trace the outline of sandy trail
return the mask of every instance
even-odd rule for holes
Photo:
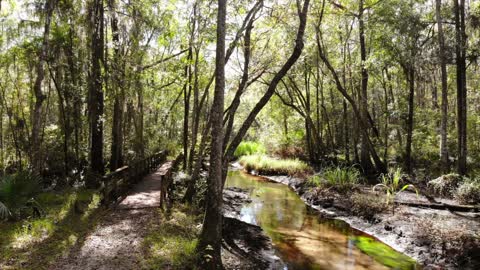
[[[143,239],[154,222],[158,222],[157,210],[159,206],[161,177],[160,169],[155,172],[147,176],[139,183],[134,187],[132,191],[118,206],[107,213],[92,232],[88,235],[84,241],[79,243],[73,248],[63,257],[58,260],[50,269],[61,270],[83,270],[94,269],[98,270],[115,269],[140,269],[142,250],[141,244]]]

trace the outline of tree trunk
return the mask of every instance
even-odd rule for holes
[[[0,176],[4,176],[6,167],[5,160],[4,140],[4,134],[3,129],[4,131],[3,124],[3,120],[4,110],[3,106],[0,106],[1,110],[0,108]]]
[[[142,159],[145,158],[145,152],[144,129],[144,94],[143,85],[141,79],[141,77],[138,73],[135,80],[135,87],[137,91],[137,100],[136,127],[136,138],[135,151],[138,159]]]
[[[112,75],[111,86],[114,97],[114,102],[112,128],[112,142],[111,147],[110,168],[111,172],[123,166],[123,149],[124,133],[123,129],[124,109],[124,94],[123,85],[121,82],[122,79],[120,75],[120,62],[121,60],[119,38],[118,20],[116,16],[116,0],[109,0],[108,3],[111,16],[111,24],[113,48],[114,51],[111,66]]]
[[[33,88],[35,99],[35,103],[33,111],[32,123],[31,146],[31,164],[33,172],[40,175],[42,169],[43,159],[41,154],[42,140],[41,134],[43,122],[43,104],[46,98],[46,96],[42,89],[42,84],[45,77],[45,64],[47,61],[49,46],[49,38],[51,19],[54,10],[55,0],[46,0],[45,5],[45,12],[46,10],[45,18],[43,38],[42,44],[39,55],[39,60],[36,68],[37,76]]]
[[[368,121],[368,81],[369,77],[368,72],[366,68],[366,48],[364,28],[364,21],[363,17],[364,9],[364,1],[360,0],[359,3],[358,19],[359,21],[359,38],[360,44],[361,66],[361,79],[360,100],[359,105],[360,103],[361,116],[364,120],[362,121]],[[366,137],[370,129],[367,129],[365,133],[362,133],[361,138],[360,164],[365,172],[371,172],[373,169],[373,165],[371,161],[369,149],[368,142]]]
[[[361,116],[361,112],[354,99],[347,91],[343,85],[335,69],[330,62],[325,53],[323,47],[321,43],[321,33],[320,26],[322,21],[323,11],[324,6],[323,6],[319,20],[316,26],[316,39],[318,52],[320,57],[333,77],[335,84],[337,89],[351,105],[354,117],[356,117],[358,121],[359,126],[359,130],[361,134],[366,140],[368,149],[375,164],[376,171],[381,173],[386,172],[386,166],[379,157],[376,151],[367,131],[368,128],[373,128],[373,121],[368,121]]]
[[[103,154],[103,116],[104,104],[103,87],[102,64],[104,57],[104,11],[103,0],[95,0],[92,7],[92,21],[91,52],[91,71],[89,83],[89,107],[90,129],[90,142],[91,146],[90,151],[90,171],[96,175],[103,175],[104,171]],[[86,184],[90,188],[98,187],[97,177],[89,177]]]
[[[304,47],[303,36],[304,36],[307,20],[307,16],[310,0],[305,0],[302,8],[298,11],[300,22],[296,37],[294,50],[286,62],[282,67],[275,75],[271,81],[265,93],[254,107],[245,120],[226,150],[225,155],[227,161],[231,159],[236,149],[241,142],[246,133],[254,121],[259,112],[261,111],[270,99],[273,96],[278,85],[300,56]],[[226,179],[227,165],[229,164],[224,164],[223,178]]]
[[[412,145],[413,129],[414,107],[415,73],[414,65],[413,64],[405,71],[406,73],[407,79],[409,86],[408,108],[407,129],[407,136],[405,156],[405,166],[408,173],[411,174],[412,172],[411,151]]]
[[[197,141],[198,131],[200,119],[200,115],[199,92],[199,80],[198,76],[200,47],[195,48],[195,61],[194,65],[193,84],[193,103],[192,120],[191,145],[188,164],[188,172],[191,176],[193,170],[193,166]]]
[[[187,189],[184,196],[183,201],[188,203],[192,203],[196,190],[195,189],[196,183],[200,175],[200,172],[202,165],[203,160],[205,156],[205,152],[207,144],[208,139],[208,135],[210,132],[211,125],[211,121],[207,120],[207,124],[205,128],[202,133],[201,141],[197,157],[195,160],[195,163],[193,171],[191,177],[190,181],[188,182]]]
[[[223,186],[222,172],[223,166],[223,142],[224,138],[223,127],[224,96],[225,84],[225,47],[226,25],[226,0],[218,0],[217,29],[217,40],[216,57],[215,86],[214,96],[211,113],[212,129],[212,135],[209,173],[207,186],[206,205],[205,215],[201,233],[197,247],[197,251],[201,255],[200,260],[201,269],[223,269],[221,257],[222,224]]]
[[[64,166],[63,177],[66,181],[68,177],[69,168],[69,164],[68,160],[69,158],[68,151],[68,147],[70,132],[70,126],[68,118],[69,114],[67,109],[68,103],[68,90],[64,87],[62,71],[62,66],[57,64],[55,76],[49,66],[51,80],[53,80],[58,97],[58,102],[59,118],[61,125],[63,133],[63,142]],[[56,50],[55,54],[60,54],[60,52]],[[62,96],[62,92],[64,93]]]
[[[458,143],[458,160],[457,169],[459,174],[464,175],[467,173],[467,105],[466,101],[467,97],[466,72],[466,44],[465,21],[465,0],[454,0],[455,27],[456,37],[456,52],[457,98],[457,121]]]
[[[440,59],[441,75],[441,94],[442,98],[441,109],[441,126],[440,157],[441,161],[445,169],[445,172],[449,171],[448,143],[448,97],[447,66],[445,52],[444,36],[443,29],[441,13],[441,0],[436,0],[436,16],[438,31],[439,55]]]
[[[191,89],[189,86],[191,76],[188,74],[191,74],[190,69],[190,62],[192,55],[192,51],[190,46],[187,57],[188,63],[184,69],[184,75],[188,78],[183,87],[184,104],[184,108],[183,131],[183,169],[186,170],[188,166],[188,147],[189,121],[190,101]]]

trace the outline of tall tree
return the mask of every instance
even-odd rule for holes
[[[441,94],[442,98],[441,109],[441,124],[440,133],[441,137],[440,146],[440,155],[441,161],[447,172],[449,166],[448,147],[447,142],[448,138],[448,134],[447,130],[448,126],[448,101],[447,64],[445,52],[445,44],[443,26],[442,18],[441,13],[441,0],[436,0],[436,18],[438,33],[438,41],[441,75]]]
[[[223,269],[221,257],[221,247],[223,218],[222,214],[223,196],[222,172],[223,162],[223,142],[224,138],[223,125],[224,98],[225,82],[225,48],[227,0],[218,0],[217,23],[217,32],[215,69],[215,86],[214,97],[211,112],[212,132],[210,160],[210,166],[207,186],[206,205],[205,215],[202,229],[197,249],[200,255],[200,264],[203,269]]]
[[[466,45],[465,16],[465,0],[453,0],[454,15],[455,19],[456,47],[455,45],[456,59],[457,105],[457,116],[458,150],[458,159],[457,170],[459,174],[464,175],[467,173],[467,96],[466,73]]]
[[[364,1],[360,0],[359,3],[358,13],[359,33],[360,52],[361,62],[361,84],[359,96],[360,100],[359,105],[360,105],[361,115],[365,122],[369,121],[368,102],[368,84],[369,76],[368,71],[366,67],[367,55],[367,51],[365,39],[364,6]],[[369,172],[373,170],[373,165],[371,161],[369,148],[368,145],[368,138],[366,138],[369,128],[368,128],[366,133],[362,133],[361,138],[361,142],[360,163],[365,172]]]
[[[91,11],[91,67],[89,85],[89,110],[90,132],[90,169],[92,173],[101,175],[104,171],[103,152],[103,115],[104,107],[103,84],[102,67],[104,56],[104,7],[103,0],[94,0]],[[89,177],[87,184],[88,187],[94,187],[98,185],[97,181],[97,177]]]
[[[108,5],[110,13],[110,22],[112,34],[113,52],[112,60],[110,64],[111,74],[110,86],[112,90],[114,98],[114,102],[112,126],[112,141],[111,145],[110,168],[112,171],[122,166],[123,166],[123,149],[124,133],[123,126],[125,95],[124,86],[122,82],[123,77],[121,75],[121,61],[119,33],[118,21],[116,13],[116,0],[108,0]]]

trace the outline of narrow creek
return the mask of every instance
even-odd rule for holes
[[[242,208],[240,216],[242,221],[260,226],[272,240],[276,254],[285,262],[284,270],[311,269],[340,269],[344,270],[363,269],[421,269],[412,259],[398,252],[372,237],[352,228],[345,222],[338,220],[320,219],[314,210],[307,207],[297,194],[285,185],[268,181],[263,178],[252,176],[240,171],[230,171],[227,178],[226,187],[236,187],[247,189],[252,202]]]

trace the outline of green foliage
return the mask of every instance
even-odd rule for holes
[[[311,186],[316,187],[323,187],[325,183],[325,182],[320,175],[312,175],[307,179],[307,183]]]
[[[337,167],[333,168],[329,168],[322,173],[323,176],[329,186],[334,186],[339,190],[346,191],[352,188],[359,183],[360,178],[360,174],[359,170],[354,167]]]
[[[308,184],[315,187],[326,188],[333,188],[340,192],[346,192],[352,190],[360,181],[361,175],[359,171],[354,167],[332,167],[328,168],[321,173],[321,175],[315,175],[308,178]]]
[[[459,202],[467,204],[475,204],[480,203],[480,179],[476,178],[478,179],[471,180],[473,179],[466,179],[463,183],[459,185],[455,192],[454,196]]]
[[[14,174],[5,176],[0,179],[0,218],[4,219],[11,216],[18,217],[24,209],[37,204],[32,198],[39,193],[41,189],[40,179],[25,171]]]
[[[439,196],[450,197],[454,195],[455,191],[459,185],[460,183],[464,181],[464,178],[458,174],[452,173],[450,174],[444,175],[432,180],[428,182],[428,186],[435,194]]]
[[[412,188],[418,193],[417,189],[411,184],[402,185],[402,172],[400,168],[397,168],[396,170],[385,175],[386,174],[381,175],[382,183],[378,184],[373,187],[374,192],[378,188],[384,189],[386,193],[386,203],[387,205],[393,202],[396,196],[407,189]]]
[[[311,172],[312,170],[306,163],[297,159],[277,159],[263,155],[249,155],[247,156],[242,156],[239,161],[242,166],[244,166],[247,171],[255,171],[259,174],[268,175],[301,175],[306,174]]]
[[[257,142],[251,141],[245,141],[241,143],[240,144],[235,151],[234,154],[235,157],[238,158],[242,156],[251,155],[265,154],[266,152],[266,148],[261,144]]]

